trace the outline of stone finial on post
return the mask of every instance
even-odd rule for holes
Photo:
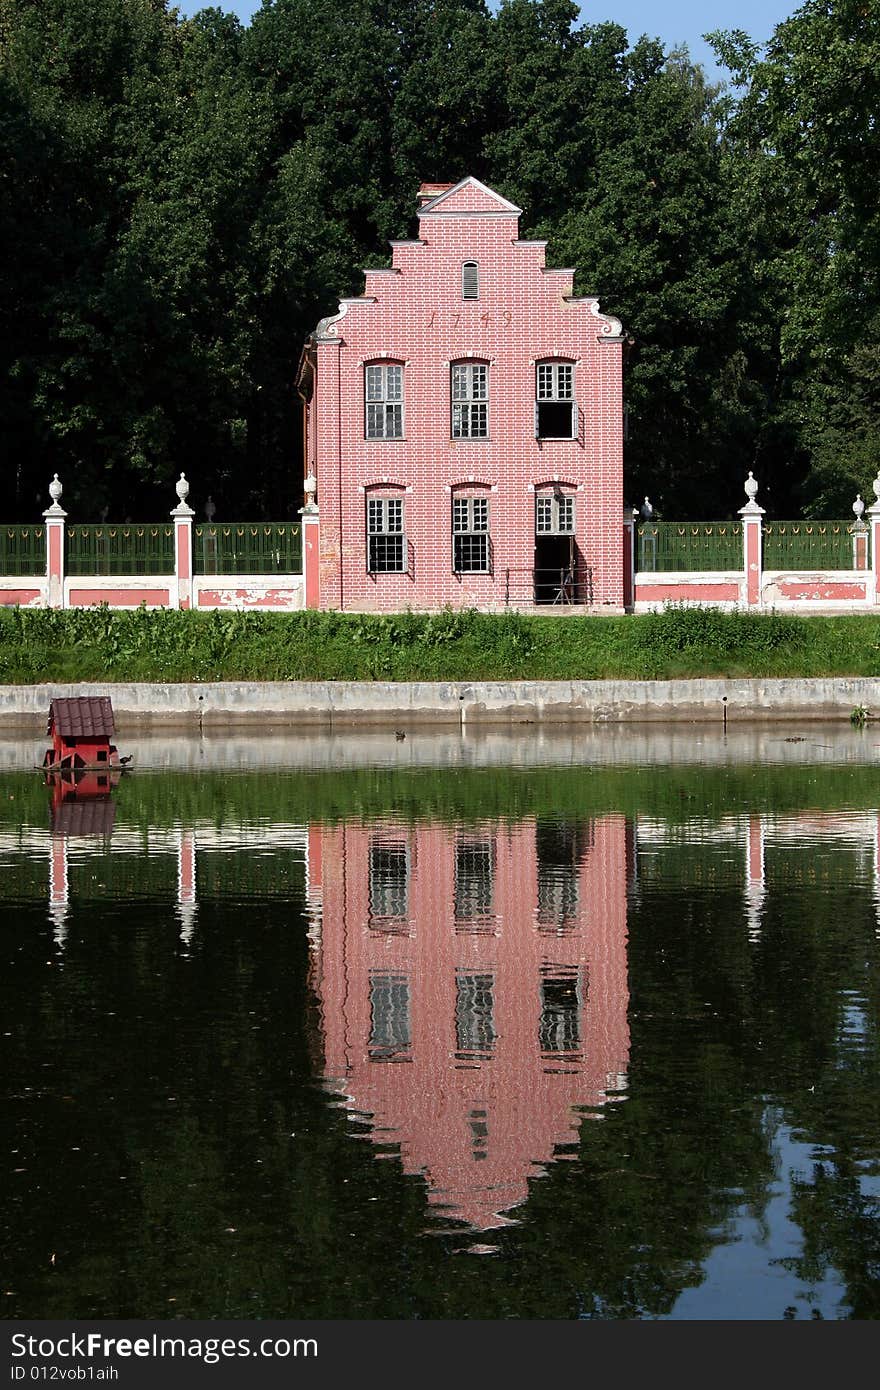
[[[300,510],[302,521],[302,539],[304,602],[306,608],[318,608],[320,604],[320,571],[319,567],[320,545],[320,520],[319,509],[316,502],[317,488],[317,480],[311,468],[303,482],[304,505]]]
[[[860,572],[868,570],[868,528],[863,519],[865,504],[859,493],[852,506],[855,520],[851,529],[852,541],[853,567],[854,571]]]
[[[175,487],[178,498],[178,505],[169,513],[174,520],[175,534],[175,542],[174,546],[177,601],[175,606],[181,609],[190,609],[192,605],[192,521],[194,512],[187,502],[189,491],[189,483],[182,471]]]
[[[64,563],[65,553],[64,534],[65,522],[67,514],[60,505],[63,488],[56,472],[49,486],[51,505],[44,512],[47,566],[46,571],[48,583],[47,605],[51,608],[64,608]]]
[[[880,469],[871,486],[876,499],[868,508],[870,532],[870,558],[871,580],[868,602],[873,605],[877,603],[880,596],[880,584],[878,584],[878,571],[880,571]]]
[[[765,511],[755,501],[758,483],[750,470],[744,486],[748,502],[738,512],[742,520],[744,579],[745,583],[745,599],[747,606],[754,607],[760,605],[762,582],[762,521]]]

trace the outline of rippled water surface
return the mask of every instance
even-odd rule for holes
[[[129,740],[137,768],[116,785],[45,786],[27,744],[0,742],[0,1088],[5,1119],[0,1140],[0,1293],[6,1318],[876,1318],[880,1309],[880,1092],[878,1088],[878,958],[880,954],[880,754],[869,732],[707,734],[645,730],[463,739],[457,735]]]

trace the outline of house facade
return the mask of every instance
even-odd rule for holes
[[[627,933],[627,894],[634,852],[632,825],[617,814],[575,824],[537,818],[510,825],[492,821],[457,827],[436,822],[318,825],[309,828],[310,984],[318,1000],[324,1082],[387,1158],[391,1144],[398,1148],[404,1172],[424,1179],[429,1206],[479,1231],[509,1224],[507,1213],[527,1200],[532,1182],[577,1138],[586,1113],[595,1121],[626,1091],[629,1060]]]
[[[302,351],[297,384],[305,405],[306,503],[303,528],[306,605],[344,611],[434,610],[447,606],[492,610],[538,606],[624,610],[622,332],[619,321],[600,312],[596,299],[573,296],[574,270],[545,267],[545,242],[518,239],[519,208],[470,176],[453,185],[421,186],[418,240],[392,243],[392,267],[365,271],[365,294],[341,302],[337,314],[321,320]]]

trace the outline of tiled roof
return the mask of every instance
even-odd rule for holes
[[[109,797],[80,801],[74,800],[63,802],[52,811],[51,823],[53,832],[74,836],[85,835],[109,835],[114,827],[116,807]]]
[[[72,697],[53,699],[50,704],[48,733],[56,731],[63,737],[111,736],[115,733],[111,697]]]

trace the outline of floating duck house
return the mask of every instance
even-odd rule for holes
[[[52,739],[52,745],[46,752],[43,763],[44,769],[69,771],[120,766],[118,751],[111,739],[115,732],[111,699],[107,697],[54,698],[50,704],[47,733]]]

